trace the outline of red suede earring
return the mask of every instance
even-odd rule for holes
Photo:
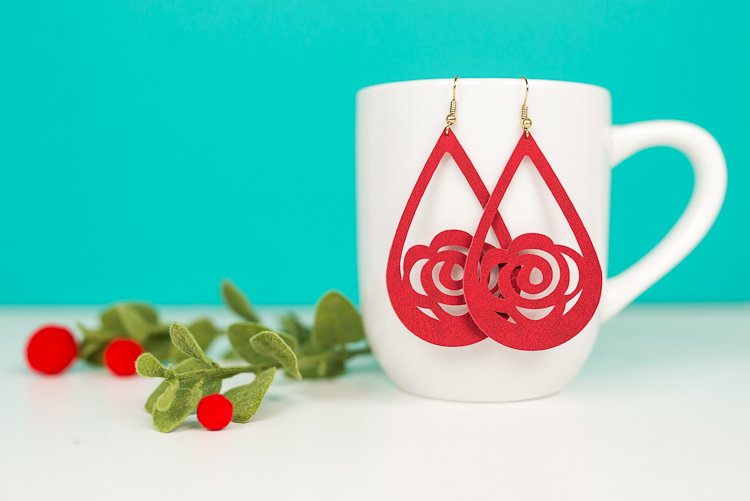
[[[404,253],[405,242],[417,209],[442,158],[449,154],[458,166],[480,205],[484,207],[489,198],[489,193],[470,160],[451,129],[456,120],[456,77],[454,84],[450,112],[446,119],[446,125],[419,176],[407,202],[396,231],[389,254],[386,275],[387,289],[392,306],[401,321],[413,334],[430,343],[443,346],[463,346],[475,343],[486,337],[473,321],[465,305],[462,275],[472,237],[468,232],[455,229],[446,229],[437,234],[428,245],[414,245]],[[489,222],[494,231],[507,233],[501,220],[498,218]],[[479,245],[480,251],[491,249],[490,245]],[[415,290],[415,285],[421,288],[424,292]]]
[[[480,329],[489,337],[506,346],[520,350],[542,350],[552,348],[568,341],[578,334],[592,318],[600,300],[602,285],[602,270],[591,239],[568,195],[529,131],[530,126],[525,97],[522,109],[522,124],[524,131],[485,207],[467,256],[464,277],[464,293],[471,316]],[[501,247],[487,250],[485,240],[497,217],[499,206],[522,160],[527,157],[534,164],[568,222],[576,240],[579,250],[554,243],[546,234],[530,233],[511,238],[509,234],[496,232]],[[571,284],[574,274],[578,278]],[[577,272],[572,275],[571,266]]]

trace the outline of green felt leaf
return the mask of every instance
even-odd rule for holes
[[[299,371],[298,361],[293,349],[278,333],[271,331],[263,331],[253,336],[250,340],[251,347],[257,352],[271,358],[280,364],[285,371],[291,376],[298,380],[302,377]]]
[[[131,337],[142,342],[149,336],[149,325],[141,316],[137,309],[130,305],[117,305],[116,310],[120,316],[121,321],[126,333]]]
[[[94,329],[88,328],[81,324],[76,325],[83,334],[83,339],[79,347],[78,358],[86,361],[90,363],[101,365],[103,362],[103,353],[107,346],[111,341],[120,335],[116,332],[106,328]]]
[[[245,360],[253,364],[260,365],[273,365],[277,363],[276,359],[259,352],[250,344],[250,340],[259,333],[272,330],[267,327],[257,323],[242,322],[230,325],[228,329],[228,338],[235,352]],[[279,333],[285,343],[295,350],[298,345],[297,340],[287,334]]]
[[[183,375],[195,370],[211,368],[211,366],[201,361],[190,358],[175,365],[173,369],[167,369],[167,371],[171,371],[176,375]],[[166,391],[169,385],[169,381],[165,380],[160,383],[149,396],[145,404],[145,408],[147,412],[152,413],[156,402],[163,392]],[[219,380],[219,385],[222,383]]]
[[[234,351],[243,359],[253,364],[266,365],[273,363],[272,360],[256,352],[254,348],[250,345],[250,339],[255,335],[263,331],[268,330],[268,328],[260,324],[243,322],[233,324],[228,327],[227,334],[230,343]]]
[[[294,313],[287,313],[281,317],[280,324],[283,331],[296,338],[300,345],[307,343],[310,338],[310,329],[301,323],[298,318]]]
[[[170,324],[147,324],[147,328],[149,337],[165,337],[163,336],[169,337],[169,332]]]
[[[137,312],[141,319],[147,323],[154,324],[158,323],[158,314],[156,309],[152,306],[148,304],[144,303],[136,302],[131,303],[124,303],[128,306]]]
[[[151,352],[147,352],[140,355],[137,359],[135,364],[136,370],[141,376],[150,377],[165,377],[167,370]]]
[[[225,397],[229,399],[233,405],[233,410],[232,421],[238,423],[247,423],[254,416],[261,404],[266,393],[274,378],[276,369],[272,367],[259,373],[251,383],[233,388],[224,393]]]
[[[345,355],[341,353],[329,352],[320,354],[299,358],[299,371],[303,378],[327,378],[339,376],[345,372]]]
[[[260,320],[258,316],[253,309],[245,295],[229,280],[224,280],[221,285],[221,290],[222,296],[225,302],[230,309],[242,317],[251,322],[259,322]]]
[[[159,360],[174,360],[169,357],[172,350],[177,351],[172,344],[167,325],[166,331],[150,335],[143,343],[144,350],[151,353]]]
[[[204,381],[200,379],[195,382],[183,383],[180,384],[171,404],[166,410],[159,410],[158,405],[153,408],[153,424],[156,429],[161,432],[169,432],[173,430],[183,422],[195,410],[203,395],[203,388]]]
[[[183,325],[175,321],[170,327],[170,336],[173,344],[182,352],[186,355],[195,359],[200,360],[213,366],[218,365],[207,356],[190,331]]]
[[[105,344],[83,340],[80,345],[78,357],[88,363],[96,365],[103,365],[103,355],[106,348]]]
[[[162,394],[169,388],[170,382],[165,379],[157,386],[149,396],[145,404],[145,410],[150,414],[152,414],[157,401]]]
[[[168,383],[167,386],[161,394],[156,400],[154,408],[160,412],[166,412],[171,407],[175,400],[180,384],[178,380],[175,378],[173,379],[164,380]]]
[[[141,342],[145,340],[149,335],[153,325],[157,322],[157,316],[155,310],[147,305],[139,303],[118,303],[107,309],[102,312],[101,317],[102,327],[115,332],[119,336],[124,336],[131,337]]]
[[[222,379],[218,378],[205,378],[203,386],[203,396],[218,393],[221,391],[222,383]]]
[[[317,305],[315,319],[312,331],[312,339],[318,346],[324,349],[330,349],[336,345],[359,341],[364,339],[364,328],[360,314],[348,299],[338,292],[333,291],[326,293]]]
[[[104,341],[91,336],[87,336],[84,331],[84,336],[79,346],[78,354],[78,358],[93,363],[101,363],[101,356],[106,345]]]
[[[116,308],[117,305],[114,305],[102,311],[100,315],[100,319],[102,327],[107,328],[118,333],[120,335],[125,335],[125,330],[122,324],[119,313]]]
[[[202,318],[191,323],[187,326],[188,330],[192,333],[198,344],[205,353],[213,341],[221,332],[208,318]],[[169,359],[175,362],[181,361],[187,356],[174,346],[173,347],[169,354]]]
[[[117,337],[118,333],[114,331],[106,329],[107,328],[93,329],[89,328],[80,323],[76,325],[81,331],[85,339],[107,341],[107,342]]]
[[[201,346],[205,349],[215,337],[219,335],[221,332],[213,323],[209,318],[200,318],[188,324],[188,328]]]

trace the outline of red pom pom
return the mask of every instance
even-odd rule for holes
[[[69,330],[61,326],[49,325],[39,328],[29,339],[26,349],[26,356],[28,364],[31,368],[41,373],[51,375],[60,373],[70,366],[76,357],[78,349],[75,338]]]
[[[208,430],[220,430],[227,426],[231,420],[233,412],[233,406],[230,400],[218,393],[203,397],[200,402],[197,409],[197,417],[200,423]]]
[[[135,361],[144,351],[140,344],[134,340],[130,339],[115,339],[109,343],[104,352],[104,360],[105,364],[112,373],[119,376],[129,376],[136,374]]]

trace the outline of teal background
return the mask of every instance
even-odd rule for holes
[[[515,76],[582,81],[603,85],[612,91],[616,124],[656,118],[684,119],[705,126],[723,145],[729,167],[729,193],[719,220],[699,249],[642,297],[642,301],[734,301],[750,299],[750,273],[747,261],[750,172],[748,146],[748,6],[730,1],[456,1],[316,1],[258,2],[249,0],[183,1],[1,1],[0,6],[0,225],[0,303],[98,303],[137,298],[162,303],[216,303],[220,278],[232,277],[260,304],[308,304],[330,287],[356,297],[354,166],[354,93],[361,87],[394,80],[446,77]],[[663,148],[637,154],[614,172],[610,271],[621,271],[657,242],[685,207],[692,185],[689,165],[681,154]]]

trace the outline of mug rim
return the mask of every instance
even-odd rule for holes
[[[359,89],[356,93],[356,99],[364,94],[368,94],[378,90],[389,90],[393,88],[397,88],[446,82],[452,82],[454,78],[427,78],[423,79],[418,79],[386,82],[370,85]],[[608,89],[600,85],[584,82],[548,79],[529,79],[530,84],[540,84],[544,86],[582,87],[599,92],[603,92],[611,99],[611,94]],[[477,82],[481,81],[520,82],[520,77],[511,78],[505,77],[461,77],[459,81]]]

